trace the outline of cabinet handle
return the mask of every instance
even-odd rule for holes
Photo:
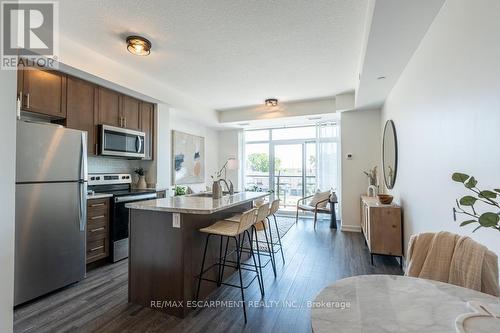
[[[90,231],[91,233],[103,230],[106,228],[102,227],[99,227],[101,228],[91,229]]]
[[[96,142],[95,147],[95,154],[98,155],[99,153],[99,146]]]
[[[106,216],[102,215],[98,215],[100,216],[91,217],[91,220],[95,220],[104,218]]]
[[[126,128],[127,124],[126,119],[127,121],[126,117],[122,118],[124,119],[124,126],[122,126]]]
[[[90,252],[93,252],[98,250],[104,248],[104,246],[98,246],[98,247],[90,249],[89,253]]]
[[[30,93],[26,94],[26,104],[27,104],[26,108],[29,109],[30,107],[30,94],[28,94]]]
[[[105,206],[105,203],[100,203],[96,204],[92,204],[89,206],[94,207]]]

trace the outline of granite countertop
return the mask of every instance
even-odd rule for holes
[[[471,308],[470,303],[479,302],[493,311],[500,311],[500,303],[499,298],[473,290],[441,282],[412,277],[388,275],[363,275],[340,280],[322,290],[313,303],[311,313],[312,328],[314,333],[331,332],[437,332],[456,332],[457,319],[466,314],[476,312]]]
[[[106,198],[114,196],[112,195],[114,194],[104,193],[96,193],[92,194],[88,194],[87,196],[87,200],[98,199]]]
[[[126,207],[132,209],[156,211],[181,213],[196,214],[210,214],[261,198],[270,195],[266,192],[241,192],[230,195],[226,195],[219,199],[214,199],[210,197],[197,195],[170,197],[160,199],[136,202],[126,204]]]

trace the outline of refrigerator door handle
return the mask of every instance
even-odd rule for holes
[[[81,136],[81,155],[80,159],[81,163],[80,168],[80,180],[87,181],[87,133],[82,131]]]
[[[86,207],[87,195],[87,183],[85,182],[81,182],[79,188],[79,227],[80,231],[84,232],[87,218],[87,211]]]

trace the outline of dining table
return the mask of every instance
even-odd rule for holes
[[[413,277],[390,275],[360,275],[339,280],[322,290],[317,296],[311,305],[311,325],[314,333],[331,332],[434,332],[438,333],[451,332],[500,332],[500,299],[494,296],[447,283]]]

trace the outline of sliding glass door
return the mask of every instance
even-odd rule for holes
[[[273,156],[272,163],[274,163],[274,169],[273,185],[275,197],[281,200],[281,206],[285,208],[291,206],[295,206],[298,199],[304,196],[304,161],[303,157],[304,147],[304,143],[295,143],[289,144],[273,143]]]
[[[280,199],[281,210],[294,210],[298,199],[314,194],[318,189],[325,191],[330,189],[338,190],[338,131],[335,123],[308,126],[251,130],[245,131],[245,189],[249,191],[272,191],[272,197]]]
[[[272,169],[274,173],[272,177],[273,182],[271,187],[274,189],[275,197],[281,199],[281,208],[295,208],[298,199],[313,194],[318,189],[316,174],[317,170],[316,151],[316,143],[305,140],[294,140],[294,143],[280,143],[282,142],[271,143],[271,162],[274,166]]]

